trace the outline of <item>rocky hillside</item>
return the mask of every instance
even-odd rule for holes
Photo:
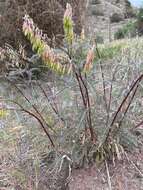
[[[104,40],[108,40],[113,39],[114,34],[121,26],[125,24],[131,19],[134,17],[134,11],[131,5],[128,0],[89,0],[87,7],[85,23],[86,33],[92,36],[97,35],[103,36]]]

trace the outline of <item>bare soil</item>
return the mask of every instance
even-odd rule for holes
[[[124,159],[125,160],[116,161],[115,165],[112,163],[108,164],[109,174],[110,172],[111,185],[111,189],[114,190],[143,190],[143,147],[140,148],[133,153],[127,154]],[[104,164],[99,168],[95,165],[91,167],[86,169],[82,169],[74,170],[72,175],[72,179],[70,185],[70,190],[110,190],[109,185],[109,178],[107,174],[107,169]]]

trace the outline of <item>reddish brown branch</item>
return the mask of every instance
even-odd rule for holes
[[[128,98],[132,91],[138,83],[142,80],[143,76],[143,74],[139,76],[135,81],[131,87],[129,91],[121,103],[118,109],[117,110],[115,115],[112,121],[111,125],[112,127],[117,117],[123,106]]]
[[[49,139],[51,143],[52,146],[55,147],[55,145],[50,135],[46,129],[43,123],[39,117],[32,112],[24,108],[20,103],[10,100],[8,100],[21,108],[20,112],[21,111],[22,111],[28,114],[36,119],[39,123],[46,135]]]
[[[135,81],[135,83],[134,81],[129,91],[121,103],[115,114],[115,115],[111,123],[108,133],[106,137],[106,142],[109,137],[112,130],[112,126],[113,126],[119,113],[126,102],[128,98],[134,89],[135,87],[135,90],[132,96],[131,100],[128,105],[124,114],[125,114],[123,117],[124,120],[124,116],[125,116],[128,110],[135,95],[138,88],[140,82],[143,78],[143,74],[141,74]],[[122,119],[121,122],[122,123],[123,120]]]
[[[81,73],[79,73],[79,77],[82,82],[83,85],[85,89],[87,100],[88,111],[89,119],[89,128],[91,136],[91,137],[92,142],[94,138],[94,134],[92,124],[91,112],[91,108],[89,94],[88,89],[81,75]]]
[[[103,89],[103,95],[104,93],[103,97],[105,104],[106,111],[108,109],[107,100],[106,89],[105,78],[104,74],[103,67],[101,60],[101,56],[99,51],[98,48],[96,41],[95,39],[96,49],[97,55],[100,60],[99,61],[100,66],[101,70],[102,81]]]

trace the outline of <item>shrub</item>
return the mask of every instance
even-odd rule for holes
[[[23,27],[23,32],[30,42],[34,51],[39,55],[43,61],[45,65],[51,70],[58,74],[67,76],[71,75],[76,82],[78,86],[81,97],[80,106],[73,112],[76,112],[77,118],[73,117],[76,123],[72,122],[71,121],[72,125],[70,131],[71,133],[69,135],[69,129],[70,123],[66,125],[69,126],[61,133],[63,134],[65,132],[64,138],[68,139],[68,143],[72,146],[73,150],[71,151],[73,159],[78,162],[79,165],[86,160],[89,164],[93,160],[100,162],[112,158],[112,155],[116,155],[120,160],[120,156],[123,152],[123,148],[126,148],[120,139],[123,138],[123,133],[125,133],[123,126],[123,121],[125,121],[124,125],[130,121],[124,119],[129,109],[132,101],[134,97],[139,86],[139,82],[143,79],[143,75],[139,76],[132,84],[127,94],[123,98],[117,107],[117,111],[110,117],[111,102],[112,96],[112,92],[116,92],[112,89],[116,74],[115,76],[113,73],[112,83],[110,80],[109,84],[111,83],[110,91],[109,95],[110,95],[109,101],[107,100],[105,76],[102,62],[101,61],[103,55],[100,52],[98,48],[96,43],[91,46],[90,45],[86,46],[85,39],[80,37],[76,37],[74,33],[72,15],[72,10],[71,6],[67,3],[67,8],[64,15],[63,21],[65,38],[67,50],[67,60],[67,64],[62,64],[59,58],[61,54],[59,54],[44,41],[43,35],[40,31],[35,25],[32,19],[27,15],[25,17]],[[104,123],[102,128],[94,118],[98,115],[101,110],[97,108],[98,106],[97,104],[93,106],[91,104],[91,99],[94,98],[90,92],[90,84],[93,89],[95,88],[94,84],[91,85],[92,80],[90,74],[93,68],[93,63],[95,55],[95,46],[96,48],[96,55],[99,59],[100,66],[102,78],[103,93],[99,95],[100,103],[98,104],[103,106],[102,118],[104,113],[106,115],[104,119]],[[43,122],[43,117],[39,114],[39,119],[42,127],[48,138],[51,143],[51,146],[56,147],[55,143],[50,133],[46,131]],[[65,120],[57,110],[52,106],[53,110],[59,118],[63,121]],[[70,111],[73,110],[66,108],[63,114],[67,118],[67,110],[73,115]],[[44,94],[46,94],[45,90],[41,87],[40,87]],[[77,123],[77,131],[72,126],[76,126]],[[103,96],[103,103],[101,100],[101,96]],[[32,106],[37,113],[36,108]],[[51,126],[46,126],[51,129]],[[117,51],[121,48],[119,47],[116,51]],[[36,116],[30,113],[30,115]],[[120,117],[119,113],[121,113],[121,117]],[[111,52],[113,55],[112,50],[111,48]],[[118,73],[120,69],[116,72]],[[124,141],[128,141],[127,139]]]
[[[122,29],[118,29],[118,30],[114,35],[114,39],[121,39],[125,38],[125,31]]]
[[[136,23],[132,22],[129,22],[129,23],[122,27],[123,28],[118,29],[118,31],[114,34],[114,38],[117,39],[122,39],[126,37],[132,37],[136,36]]]
[[[137,25],[138,33],[139,35],[143,35],[143,8],[140,8],[138,13],[137,16]]]
[[[96,10],[93,9],[91,14],[93,15],[100,16],[104,16],[104,12],[101,10],[96,9]]]
[[[119,54],[124,47],[125,45],[124,43],[120,43],[118,44],[114,43],[112,44],[113,43],[106,45],[102,47],[99,47],[99,48],[101,59],[106,60],[111,59],[117,56],[118,54],[119,56]],[[97,59],[98,59],[98,58],[96,55]]]
[[[91,5],[90,10],[90,11],[92,15],[100,16],[104,16],[104,14],[103,5],[101,4],[97,6],[95,5]]]
[[[111,23],[118,22],[122,21],[123,20],[123,16],[121,14],[115,13],[113,14],[112,15],[110,18]]]
[[[103,44],[104,43],[104,39],[103,36],[97,34],[96,37],[96,42],[100,44]]]
[[[125,17],[126,18],[136,17],[136,14],[130,2],[131,1],[126,0],[125,3],[126,12]]]

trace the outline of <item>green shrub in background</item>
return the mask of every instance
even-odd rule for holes
[[[131,1],[126,0],[125,3],[125,7],[126,11],[125,18],[127,18],[136,17],[136,13],[132,6],[133,5],[129,2]]]
[[[115,56],[119,54],[124,46],[124,44],[120,43],[122,44],[111,44],[107,46],[101,47],[102,48],[99,47],[101,58],[102,60],[106,60],[111,59]]]
[[[137,16],[137,25],[138,33],[139,35],[143,35],[143,8],[140,8],[138,13]]]
[[[94,9],[90,12],[92,12],[92,15],[100,16],[104,16],[104,12],[102,10],[98,9]]]
[[[99,44],[103,44],[104,43],[104,39],[103,36],[102,36],[98,34],[96,36],[96,42]]]
[[[111,23],[118,22],[122,21],[123,20],[123,16],[121,14],[115,13],[113,14],[112,15],[110,18]]]
[[[118,30],[114,35],[114,39],[122,39],[127,37],[131,38],[129,37],[135,37],[137,33],[135,32],[137,31],[136,27],[136,23],[134,22],[129,22],[129,23],[122,27],[123,28],[118,29]]]

